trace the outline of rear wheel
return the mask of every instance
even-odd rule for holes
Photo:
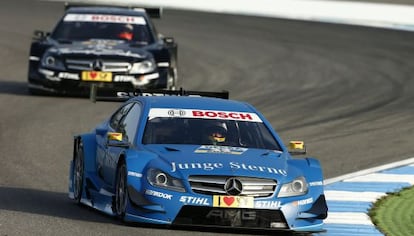
[[[84,170],[84,162],[83,145],[81,141],[77,146],[74,159],[73,181],[73,185],[74,199],[79,203],[81,199],[82,195],[83,188]]]
[[[115,204],[115,213],[119,218],[123,219],[125,215],[127,203],[128,195],[127,190],[126,171],[126,167],[125,163],[121,163],[119,167],[118,168],[116,182]]]

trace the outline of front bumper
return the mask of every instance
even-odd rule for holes
[[[110,82],[94,81],[87,81],[81,80],[81,72],[75,72],[57,71],[42,69],[36,71],[32,71],[29,75],[29,89],[42,91],[50,93],[65,94],[77,94],[81,95],[89,93],[92,84],[96,84],[103,91],[112,91],[114,92],[126,90],[130,91],[140,89],[164,88],[167,86],[168,70],[163,68],[147,74],[138,74],[134,75],[122,74],[115,74],[114,72],[113,78]]]
[[[260,229],[305,232],[319,232],[323,231],[323,220],[326,216],[327,209],[324,195],[320,195],[317,199],[309,196],[296,197],[295,200],[282,200],[274,198],[259,199],[255,199],[253,207],[249,208],[239,207],[218,207],[214,203],[213,196],[209,196],[198,194],[179,193],[165,190],[155,189],[147,189],[142,194],[129,185],[128,191],[130,198],[130,204],[128,209],[128,213],[125,220],[132,221],[159,224],[184,225],[194,226],[223,227],[254,229]]]

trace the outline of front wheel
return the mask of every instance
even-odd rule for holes
[[[127,203],[128,195],[127,191],[126,174],[126,167],[125,163],[121,163],[119,167],[118,168],[116,182],[115,204],[115,213],[118,218],[123,219],[125,215]]]
[[[82,195],[83,188],[84,170],[84,162],[83,145],[81,141],[77,146],[75,152],[74,162],[73,179],[73,183],[74,199],[79,203],[81,199]]]

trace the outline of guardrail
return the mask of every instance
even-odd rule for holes
[[[222,13],[280,18],[323,22],[367,26],[401,30],[414,31],[414,5],[408,5],[384,3],[341,1],[307,0],[211,0],[207,1],[199,0],[150,0],[123,0],[122,3],[140,5],[144,7],[162,7],[166,9],[174,9]],[[89,0],[88,2],[98,2],[104,4],[116,3],[119,4],[119,1],[113,0]],[[88,1],[70,0],[45,0],[43,1],[66,2],[86,2]]]

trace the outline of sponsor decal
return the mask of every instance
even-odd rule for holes
[[[168,194],[152,190],[147,189],[145,192],[146,195],[148,195],[156,197],[165,199],[170,200],[172,199],[172,195],[170,194]]]
[[[134,177],[141,178],[142,176],[142,174],[137,172],[129,171],[128,172],[128,176],[133,176]]]
[[[239,155],[243,153],[249,149],[245,148],[237,147],[223,146],[205,145],[203,145],[201,146],[195,150],[195,153],[211,153],[230,154],[234,154]]]
[[[281,202],[279,201],[256,201],[255,204],[255,208],[268,209],[279,209],[281,206]]]
[[[323,181],[317,181],[315,182],[311,182],[310,181],[309,186],[322,186],[323,185]]]
[[[214,195],[213,198],[213,207],[233,208],[253,208],[254,206],[254,199],[253,197],[243,196],[222,196]]]
[[[114,82],[130,82],[135,80],[135,77],[134,76],[118,75],[114,77]]]
[[[181,196],[179,201],[187,205],[188,204],[194,205],[198,205],[209,206],[210,204],[208,200],[208,198],[199,197],[187,196]]]
[[[92,71],[83,71],[82,74],[82,80],[87,81],[94,81],[107,82],[111,82],[112,80],[112,73],[110,72]]]
[[[63,21],[68,22],[93,22],[114,23],[131,24],[142,25],[146,25],[146,21],[143,17],[135,16],[116,15],[96,14],[68,14],[64,17]]]
[[[209,171],[216,170],[214,169],[219,169],[223,168],[223,163],[178,163],[172,162],[171,165],[171,172],[176,172],[177,168],[178,170],[199,169]]]
[[[78,80],[80,79],[79,75],[74,73],[60,72],[58,75],[59,78],[65,79]]]
[[[172,117],[180,117],[185,116],[186,112],[183,110],[174,110],[172,109],[168,111],[168,115],[170,115]]]
[[[309,198],[297,201],[292,202],[293,205],[296,206],[300,206],[309,204],[313,203],[313,198],[311,197]]]
[[[194,117],[212,118],[216,119],[217,118],[225,119],[240,120],[251,120],[253,119],[251,115],[252,114],[246,113],[231,112],[217,111],[207,111],[193,110],[192,113]]]
[[[263,122],[256,113],[245,112],[223,111],[204,110],[182,109],[176,109],[179,110],[185,111],[185,115],[179,117],[186,118],[195,118],[210,119],[233,120],[237,120],[253,122]],[[150,118],[159,117],[170,117],[169,112],[172,109],[159,108],[155,108],[150,110],[149,116]]]
[[[171,172],[175,172],[178,170],[194,170],[199,169],[197,170],[211,171],[224,168],[226,166],[222,163],[218,162],[199,162],[185,163],[181,163],[171,162]],[[253,165],[254,164],[248,164],[236,162],[230,162],[225,165],[233,170],[242,170],[256,172],[266,172],[272,174],[287,176],[287,171],[283,169],[278,169],[273,167]]]

